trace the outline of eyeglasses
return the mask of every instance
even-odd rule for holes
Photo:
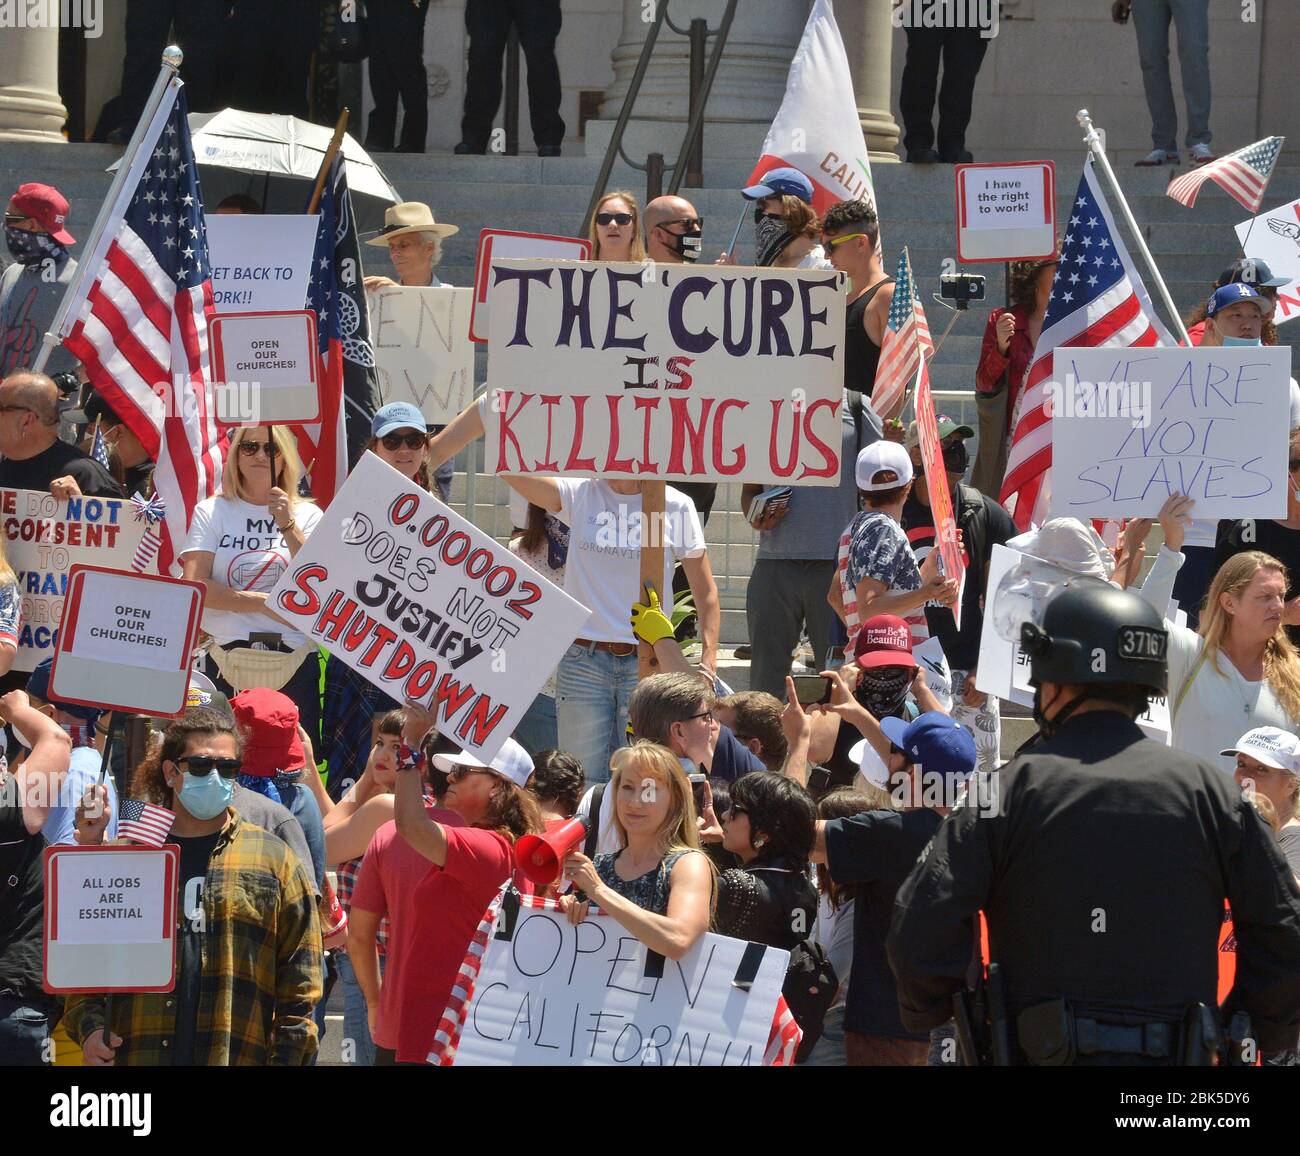
[[[688,231],[695,232],[702,232],[704,218],[700,216],[691,218],[690,217],[671,220],[662,223],[661,227],[666,228],[670,225],[684,225]]]
[[[832,250],[852,239],[863,237],[870,239],[867,234],[860,232],[856,232],[835,237],[828,237],[823,234],[822,241],[823,245],[828,246]]]
[[[596,214],[595,220],[598,225],[603,226],[608,226],[612,224],[620,226],[627,226],[631,224],[633,220],[632,214],[623,212],[602,212]]]
[[[384,448],[390,451],[396,451],[403,446],[412,449],[423,449],[426,444],[426,434],[414,431],[408,434],[390,433],[381,439]]]
[[[240,453],[244,456],[252,458],[264,452],[269,456],[274,453],[273,442],[263,442],[244,440],[239,443]]]
[[[748,815],[747,809],[743,806],[735,803],[731,803],[728,808],[726,814],[731,817],[743,815]]]
[[[235,778],[239,773],[242,767],[242,760],[235,758],[218,758],[196,755],[181,758],[177,761],[178,765],[184,764],[188,773],[200,777],[205,777],[215,769],[222,778]]]
[[[4,214],[4,223],[7,225],[15,225],[27,220],[31,219],[26,215],[19,213],[6,211]]]
[[[694,721],[702,718],[711,724],[714,722],[714,716],[712,710],[707,710],[698,714],[687,717],[684,721]]]

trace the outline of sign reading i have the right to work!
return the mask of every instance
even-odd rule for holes
[[[961,164],[956,166],[957,247],[960,262],[1002,261],[1052,258],[1056,250],[1055,183],[1054,163],[1050,161],[1022,161],[996,164]]]

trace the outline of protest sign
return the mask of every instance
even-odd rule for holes
[[[51,690],[57,699],[118,710],[173,717],[185,709],[192,655],[200,627],[204,596],[202,583],[77,565],[69,574],[63,625],[59,635],[51,677]]]
[[[280,312],[245,313],[213,316],[209,324],[215,380],[213,388],[217,421],[230,425],[301,424],[319,421],[321,408],[319,384],[316,321],[312,310]]]
[[[21,600],[21,627],[13,670],[29,671],[53,652],[64,611],[64,601],[70,568],[79,564],[129,571],[145,528],[124,500],[81,497],[58,501],[44,491],[0,489],[0,523],[5,537],[5,555],[16,576]]]
[[[582,924],[572,926],[552,901],[526,897],[512,925],[499,911],[482,942],[472,979],[463,967],[460,984],[471,988],[469,998],[444,1012],[440,1033],[448,1047],[436,1045],[430,1062],[445,1063],[444,1052],[453,1046],[455,1066],[746,1066],[763,1064],[776,1029],[775,1020],[790,953],[707,932],[681,960],[667,960],[652,953],[609,916],[593,910]],[[459,1043],[446,1039],[452,1024],[459,1026]]]
[[[47,847],[43,854],[45,907],[44,918],[43,987],[53,994],[83,991],[166,992],[174,988],[176,913],[180,849],[174,845],[152,848],[124,845],[89,847],[63,845]]]
[[[1022,161],[991,164],[960,164],[955,167],[958,259],[963,262],[1004,261],[1053,257],[1056,248],[1055,177],[1053,161]]]
[[[592,258],[592,244],[586,239],[499,229],[482,229],[480,235],[476,263],[474,289],[470,318],[470,336],[473,341],[484,342],[489,338],[490,305],[495,287],[489,273],[492,264],[499,260],[536,258],[552,264],[558,261],[584,261]]]
[[[1171,494],[1184,493],[1196,502],[1192,513],[1197,519],[1286,517],[1289,408],[1290,346],[1267,347],[1106,349],[1059,348],[1054,357],[1055,379],[1046,384],[1052,432],[1052,515],[1091,519],[1133,516],[1154,517]]]
[[[1277,302],[1272,321],[1279,326],[1300,316],[1300,197],[1290,203],[1273,209],[1252,219],[1248,219],[1235,226],[1239,241],[1246,256],[1266,264],[1275,276],[1289,278],[1290,283],[1277,288]]]
[[[833,486],[839,484],[840,414],[843,380],[845,277],[833,271],[729,267],[640,266],[635,264],[515,262],[493,264],[495,307],[492,313],[485,442],[487,469],[495,473],[536,473],[648,480],[709,480]]]
[[[446,424],[473,400],[475,346],[468,336],[467,323],[472,294],[471,289],[447,287],[408,287],[389,285],[366,292],[381,404],[400,401],[416,404],[429,424]]]
[[[925,642],[914,647],[913,656],[919,665],[924,669],[927,686],[938,700],[944,710],[951,710],[954,691],[960,692],[960,688],[954,688],[951,669],[943,652],[941,641],[937,636],[931,636]]]
[[[940,552],[943,578],[956,580],[958,584],[957,598],[950,607],[956,626],[960,631],[962,598],[966,575],[962,549],[957,540],[957,528],[933,401],[927,365],[922,354],[915,400],[916,423],[935,533],[935,543]]]
[[[251,215],[210,213],[205,217],[212,275],[214,309],[218,313],[301,311],[307,299],[311,265],[319,221],[316,215]]]
[[[269,596],[268,607],[393,698],[422,704],[435,715],[438,730],[481,759],[490,760],[513,730],[591,612],[487,535],[369,452],[354,469],[306,543],[293,558]]]

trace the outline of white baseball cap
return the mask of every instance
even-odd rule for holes
[[[1249,756],[1267,766],[1293,774],[1297,774],[1297,765],[1300,761],[1300,739],[1295,734],[1278,728],[1265,726],[1253,729],[1244,734],[1234,746],[1221,751],[1220,756],[1229,756],[1241,753]]]
[[[449,773],[455,766],[463,766],[475,769],[492,771],[521,788],[525,787],[534,769],[534,762],[525,749],[515,740],[508,738],[490,764],[484,764],[479,757],[463,750],[450,754],[440,754],[433,757],[434,767]]]
[[[889,771],[878,753],[864,737],[853,745],[848,752],[850,762],[857,764],[864,779],[870,784],[885,790],[889,790]]]
[[[913,467],[908,453],[901,444],[882,439],[867,446],[858,454],[855,467],[855,476],[858,489],[865,492],[877,492],[897,488],[911,481],[913,477]],[[896,480],[876,483],[872,480],[879,471],[893,471],[897,476]]]

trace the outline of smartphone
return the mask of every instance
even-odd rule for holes
[[[701,813],[703,809],[705,798],[704,792],[708,777],[701,773],[693,773],[688,776],[691,783],[692,792],[697,815]]]
[[[831,683],[830,679],[821,675],[797,674],[792,676],[795,688],[797,700],[801,705],[823,704],[829,702],[831,693]]]
[[[961,308],[972,301],[984,301],[986,282],[984,275],[964,273],[942,274],[940,278],[940,297],[956,301]]]

